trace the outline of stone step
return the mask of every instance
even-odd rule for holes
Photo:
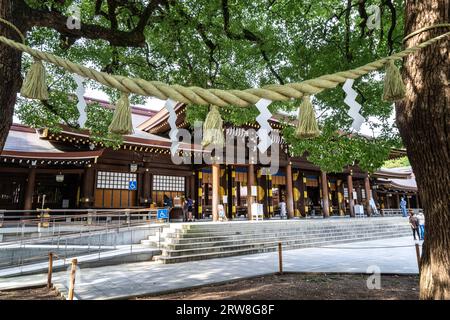
[[[190,223],[180,224],[175,227],[166,229],[160,236],[156,235],[142,241],[142,245],[156,246],[160,243],[162,254],[154,259],[167,263],[222,257],[243,254],[248,254],[271,251],[277,248],[278,242],[282,242],[285,249],[330,245],[336,243],[341,243],[406,236],[410,234],[410,229],[406,220],[397,218],[368,218],[361,219],[292,220],[224,222],[198,223]]]
[[[216,237],[188,238],[162,238],[159,240],[152,238],[146,239],[141,241],[141,244],[151,247],[157,247],[174,249],[193,248],[197,248],[205,246],[214,246],[251,243],[263,239],[275,239],[296,238],[300,239],[307,238],[321,238],[342,235],[351,235],[356,233],[360,234],[371,235],[381,232],[391,232],[399,235],[407,233],[407,234],[411,233],[409,227],[404,227],[400,228],[386,228],[378,230],[368,229],[369,230],[355,232],[354,230],[344,230],[332,232],[280,232],[268,234],[258,234],[250,235],[246,234],[238,235],[232,235]]]
[[[313,228],[309,229],[301,228],[295,228],[282,230],[278,229],[268,230],[250,230],[228,231],[219,230],[215,232],[197,232],[175,233],[169,233],[164,236],[165,239],[183,239],[194,238],[199,240],[203,238],[204,239],[213,237],[217,238],[222,237],[226,237],[232,235],[248,235],[267,234],[271,234],[275,233],[280,234],[284,232],[289,233],[303,233],[307,234],[320,233],[332,233],[342,231],[357,232],[384,230],[407,228],[410,226],[406,225],[402,225],[398,226],[393,225],[389,226],[362,226],[351,228],[346,227],[340,228]]]
[[[401,234],[389,232],[379,233],[375,235],[356,234],[348,235],[343,235],[324,237],[297,239],[288,239],[272,241],[257,241],[244,244],[240,243],[231,245],[203,247],[184,249],[174,249],[174,250],[162,248],[162,256],[172,256],[199,255],[207,253],[217,253],[227,251],[233,251],[247,249],[253,249],[263,247],[276,245],[280,241],[287,246],[298,244],[309,243],[333,242],[337,240],[348,240],[359,241],[363,239],[370,239],[374,237],[383,237],[388,238],[402,236],[406,234]]]
[[[207,242],[212,242],[232,240],[243,240],[259,238],[282,236],[297,235],[313,236],[316,235],[326,235],[344,233],[353,233],[357,232],[366,233],[372,233],[382,231],[402,231],[409,230],[409,226],[399,226],[395,227],[389,227],[376,229],[374,228],[361,229],[357,230],[353,229],[349,229],[334,231],[313,230],[309,231],[297,230],[275,231],[271,233],[257,233],[235,234],[230,234],[218,236],[188,237],[172,237],[168,236],[159,238],[154,236],[142,241],[142,243],[149,244],[165,243],[168,244],[183,244]]]
[[[173,241],[192,241],[190,240],[201,241],[210,238],[215,238],[219,239],[225,237],[233,236],[234,237],[251,237],[263,235],[280,234],[325,234],[329,233],[330,234],[338,232],[374,232],[388,230],[403,230],[410,227],[406,225],[401,226],[375,227],[346,228],[332,229],[334,230],[326,229],[292,229],[263,231],[243,232],[222,232],[213,234],[207,233],[196,233],[194,238],[194,235],[189,233],[176,235],[167,234],[164,239],[169,239]],[[157,239],[155,236],[151,239]]]
[[[371,235],[378,234],[379,232],[352,233],[350,232],[335,232],[337,233],[316,234],[310,235],[312,234],[298,233],[286,234],[266,235],[262,234],[254,237],[246,237],[248,236],[237,238],[233,237],[229,237],[218,240],[203,241],[197,242],[193,241],[177,243],[169,242],[162,242],[164,248],[175,250],[180,250],[190,248],[212,247],[217,246],[233,245],[253,243],[263,240],[274,241],[294,239],[313,239],[311,238],[320,239],[338,236],[350,236],[354,234]],[[385,230],[385,232],[390,232],[394,234],[402,235],[406,233],[410,233],[409,229],[405,229],[403,230]],[[143,240],[150,245],[151,242],[146,242],[151,240]]]
[[[253,228],[262,227],[268,228],[273,227],[282,228],[280,227],[304,226],[315,226],[338,225],[342,225],[381,224],[395,224],[407,222],[407,219],[384,220],[385,219],[360,219],[338,220],[329,220],[326,219],[322,220],[313,221],[299,220],[287,220],[272,222],[274,221],[258,221],[236,222],[214,222],[198,224],[194,223],[188,223],[182,224],[178,227],[172,229],[187,230],[195,230],[210,229],[221,228],[219,229],[228,228],[230,229],[235,228],[242,228],[249,227]]]
[[[302,227],[310,227],[314,228],[323,227],[351,226],[366,225],[394,225],[407,223],[407,221],[376,222],[373,221],[361,222],[343,221],[330,223],[323,220],[321,223],[308,223],[304,222],[300,223],[290,221],[283,223],[277,224],[265,222],[253,222],[244,224],[236,223],[229,223],[223,222],[223,224],[209,225],[201,226],[191,225],[183,225],[179,228],[173,229],[174,230],[195,232],[196,231],[221,230],[233,230],[240,229],[238,230],[249,229],[255,229],[259,228],[266,229],[277,228],[275,229]]]
[[[197,230],[213,230],[217,229],[226,230],[250,228],[275,228],[279,229],[284,227],[289,228],[297,226],[313,226],[311,227],[330,226],[345,225],[349,226],[358,225],[377,225],[400,224],[407,223],[407,221],[402,219],[388,220],[390,219],[369,219],[353,220],[347,219],[349,220],[331,220],[309,221],[301,220],[297,221],[293,220],[286,220],[274,222],[272,221],[263,221],[241,222],[223,222],[219,223],[197,224],[194,223],[181,225],[180,230],[188,230],[192,231]]]
[[[153,260],[159,261],[165,264],[173,263],[177,263],[200,260],[209,259],[220,258],[241,255],[245,255],[268,252],[272,252],[277,250],[278,245],[276,244],[274,245],[261,248],[243,249],[234,250],[230,251],[208,253],[202,254],[171,257],[160,255],[162,256],[155,256]],[[307,244],[299,244],[288,246],[283,247],[283,250],[288,250],[304,248],[315,247],[327,246],[348,243],[354,242],[354,239],[345,239],[341,240],[337,240],[332,242],[327,241],[323,242],[318,242]],[[387,236],[378,236],[364,239],[358,239],[358,241],[366,241],[372,240],[385,239]],[[398,237],[396,235],[392,237]]]

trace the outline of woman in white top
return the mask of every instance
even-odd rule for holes
[[[283,218],[287,217],[286,202],[285,204],[284,200],[283,198],[279,204],[280,211],[280,215],[281,219],[285,219]]]
[[[425,217],[423,213],[421,211],[417,216],[419,223],[419,234],[420,240],[424,240],[424,233]]]

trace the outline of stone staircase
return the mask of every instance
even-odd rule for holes
[[[161,234],[149,237],[141,242],[145,246],[160,247],[162,254],[153,258],[164,263],[174,263],[249,254],[268,252],[277,250],[278,242],[282,242],[284,250],[334,245],[336,244],[408,236],[411,232],[407,220],[397,217],[393,218],[366,218],[360,219],[332,218],[325,220],[288,220],[256,221],[194,223],[172,224],[163,230]]]

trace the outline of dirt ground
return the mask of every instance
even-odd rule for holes
[[[27,289],[8,291],[0,291],[0,300],[62,300],[61,296],[57,296],[56,291],[48,289],[47,287],[40,287],[38,288]]]
[[[405,276],[385,275],[381,276],[381,289],[368,290],[367,285],[368,275],[348,274],[286,274],[282,275],[273,275],[235,281],[223,284],[206,286],[174,293],[136,298],[136,300],[332,300],[350,299],[367,300],[413,300],[419,298],[418,276]],[[0,291],[0,300],[61,300],[54,290],[50,290],[45,287],[10,291]]]
[[[273,275],[232,282],[220,285],[211,285],[169,294],[136,298],[148,300],[338,300],[342,299],[349,300],[414,300],[419,298],[419,276],[381,276],[381,289],[368,290],[367,285],[368,275],[346,274],[286,274],[284,275]]]

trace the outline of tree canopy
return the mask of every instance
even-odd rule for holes
[[[101,1],[19,0],[27,7],[29,18],[28,45],[110,73],[176,84],[227,89],[242,89],[276,83],[298,82],[326,74],[353,68],[388,55],[401,49],[403,34],[403,1],[337,0],[310,1],[288,0],[171,0],[129,1],[113,0]],[[394,107],[382,101],[382,74],[375,72],[356,80],[354,86],[359,94],[358,101],[362,106],[361,112],[373,130],[379,131],[379,135],[368,137],[353,134],[350,127],[352,120],[347,114],[348,107],[344,102],[345,94],[340,87],[317,94],[313,99],[322,134],[319,138],[307,140],[296,139],[293,126],[285,126],[283,133],[293,155],[308,154],[308,159],[326,171],[339,172],[348,164],[358,164],[361,168],[371,172],[382,166],[391,148],[401,143],[397,131],[388,120]],[[66,71],[46,64],[49,74],[50,100],[45,104],[20,98],[16,113],[25,124],[57,130],[60,122],[75,126],[78,115],[76,100],[71,97],[75,90],[75,83]],[[116,147],[121,138],[107,133],[111,112],[93,104],[89,108],[87,125],[98,140]],[[231,105],[222,115],[225,121],[238,125],[254,120],[258,113],[256,107],[242,109]],[[381,29],[369,30],[366,24],[369,14],[367,10],[370,5],[379,5],[381,10]],[[65,24],[72,6],[79,6],[81,14],[81,29],[68,29]],[[187,121],[204,120],[208,111],[205,106],[189,106]],[[300,101],[272,103],[270,110],[294,111],[298,108]],[[118,98],[118,92],[91,82],[91,86],[107,92],[113,100]],[[132,102],[143,102],[143,97],[132,95]],[[24,62],[24,72],[32,61]]]

